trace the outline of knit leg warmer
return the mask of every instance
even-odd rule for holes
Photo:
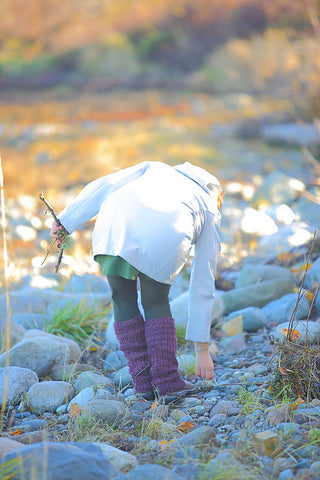
[[[134,388],[137,393],[153,392],[153,386],[150,368],[151,364],[148,354],[145,333],[145,323],[142,316],[140,314],[139,316],[129,320],[114,323],[114,327],[115,333],[119,342],[119,348],[124,354],[127,360],[127,364],[129,368],[129,372],[132,377]]]
[[[178,363],[176,357],[177,344],[175,323],[173,317],[164,317],[162,318],[150,319],[145,322],[145,332],[148,349],[148,354],[151,361],[151,370],[153,382],[157,388],[160,395],[166,395],[167,393],[178,392],[186,386],[178,371]]]

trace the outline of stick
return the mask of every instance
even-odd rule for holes
[[[58,227],[61,227],[61,233],[66,232],[66,230],[56,215],[52,207],[45,197],[43,193],[43,191],[39,196],[40,200],[43,201],[47,208],[47,211],[49,211],[53,217]],[[55,273],[57,273],[59,269],[62,260],[64,248],[60,245],[59,247],[59,241],[58,243],[59,254],[57,262],[55,266]],[[45,260],[48,257],[46,256]]]

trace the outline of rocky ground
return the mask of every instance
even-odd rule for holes
[[[222,248],[216,280],[217,292],[210,350],[215,363],[215,377],[213,381],[202,380],[195,376],[193,346],[183,341],[187,312],[189,267],[177,278],[171,291],[171,306],[177,326],[179,344],[178,357],[180,373],[198,387],[198,393],[173,405],[144,401],[134,395],[124,356],[118,349],[113,327],[109,288],[92,263],[77,247],[63,260],[60,277],[51,273],[55,255],[50,255],[47,265],[40,269],[39,249],[47,244],[49,222],[42,218],[39,205],[29,197],[8,200],[8,232],[17,252],[16,264],[10,266],[11,346],[9,354],[5,352],[6,302],[4,283],[0,297],[0,319],[3,349],[0,358],[0,401],[7,400],[1,423],[0,452],[0,478],[33,479],[33,471],[37,471],[37,479],[68,479],[76,473],[78,479],[143,479],[150,475],[157,479],[320,479],[320,395],[306,401],[288,380],[288,371],[278,365],[277,346],[285,337],[290,318],[295,318],[297,352],[307,338],[313,350],[317,351],[320,334],[320,299],[316,292],[320,277],[319,241],[311,238],[319,229],[320,210],[317,180],[319,169],[309,150],[319,143],[319,136],[313,127],[288,123],[266,128],[262,123],[227,123],[213,126],[208,134],[218,151],[229,158],[229,163],[218,165],[218,176],[222,177],[226,194],[223,207]],[[76,332],[78,310],[94,319],[96,310],[100,328],[84,341],[80,331]],[[26,249],[35,244],[38,249],[30,255],[31,268],[24,268]],[[285,145],[285,149],[268,150],[260,146],[271,141]],[[253,135],[261,142],[251,154],[246,143]],[[89,244],[90,232],[86,229],[82,234],[82,244]],[[201,118],[203,105],[196,102],[193,107]],[[50,163],[49,158],[37,155],[37,162]],[[70,314],[62,327],[62,312]],[[312,381],[317,383],[317,372],[313,372]],[[74,326],[67,332],[68,321]],[[77,266],[79,274],[70,273]]]

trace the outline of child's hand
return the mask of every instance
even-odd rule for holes
[[[210,354],[208,350],[208,343],[195,342],[196,354],[196,374],[202,378],[209,380],[213,379],[214,373],[214,367],[212,359]]]
[[[68,231],[61,225],[57,225],[56,221],[54,220],[51,228],[50,237],[56,239],[57,241],[57,246],[60,248],[63,242],[65,237],[68,235]]]

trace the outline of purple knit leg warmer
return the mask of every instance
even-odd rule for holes
[[[145,323],[141,315],[137,317],[126,321],[114,323],[114,330],[119,342],[119,347],[126,357],[130,375],[132,376],[134,387],[137,393],[153,392],[153,387],[151,373],[150,369],[151,363],[148,355],[145,334]]]
[[[161,395],[180,391],[185,385],[184,381],[181,377],[178,371],[178,363],[176,357],[177,344],[175,323],[173,317],[162,317],[164,318],[150,319],[145,322],[145,332],[148,348],[148,352],[152,367],[151,370],[153,381]]]

